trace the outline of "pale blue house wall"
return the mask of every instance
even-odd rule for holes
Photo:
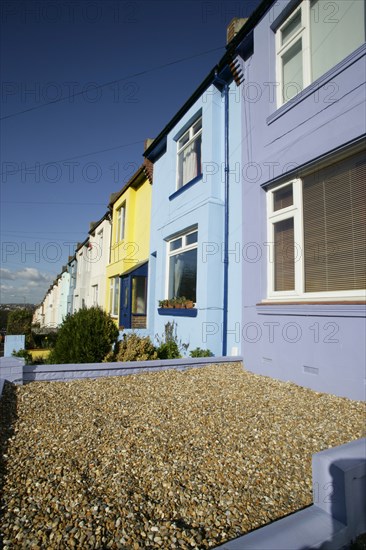
[[[67,314],[71,314],[74,312],[73,307],[73,301],[74,291],[76,286],[77,268],[77,262],[76,258],[73,258],[67,265],[67,269],[69,276],[69,286],[67,300]]]
[[[165,323],[174,319],[178,326],[178,337],[192,349],[197,347],[208,348],[216,355],[222,354],[223,286],[224,201],[224,98],[212,84],[206,92],[186,113],[172,130],[168,133],[166,151],[154,164],[154,177],[151,224],[151,256],[149,262],[149,299],[148,310],[150,334],[154,336],[163,332]],[[166,297],[165,290],[167,275],[167,239],[179,232],[196,225],[198,226],[197,275],[197,317],[177,317],[173,315],[158,315],[158,301]],[[174,137],[200,110],[202,110],[202,178],[192,186],[182,190],[179,195],[169,199],[176,189],[176,170],[177,146]],[[241,107],[240,102],[234,104],[230,116],[230,137],[233,145],[232,162],[240,163],[240,111]],[[237,298],[240,292],[241,282],[241,265],[234,263],[229,274],[229,287],[235,290],[236,297],[230,297],[229,308],[229,317],[237,318],[240,314],[241,303]],[[229,200],[232,205],[230,223],[233,239],[239,238],[240,234],[241,187],[238,182]],[[232,341],[227,347],[230,353]],[[231,84],[233,91],[236,86]]]
[[[69,271],[62,271],[64,272],[60,275],[60,279],[59,284],[60,286],[59,303],[58,319],[57,323],[59,327],[62,323],[67,314],[68,304],[68,300],[70,289],[70,281],[71,277]]]
[[[257,261],[242,260],[243,299],[242,314],[238,317],[237,338],[246,368],[255,372],[298,383],[311,388],[357,399],[365,399],[365,310],[363,305],[342,304],[258,305],[267,295],[267,259],[266,192],[262,187],[296,166],[300,167],[313,160],[359,138],[365,133],[365,45],[321,78],[319,90],[313,85],[313,92],[276,110],[275,100],[270,101],[268,83],[276,82],[274,34],[270,27],[288,2],[283,1],[275,4],[254,30],[254,54],[245,64],[244,74],[246,81],[244,86],[242,128],[243,135],[251,128],[248,146],[242,146],[242,176],[243,199],[242,247],[251,242],[257,243],[258,251]],[[253,172],[248,170],[252,162]]]

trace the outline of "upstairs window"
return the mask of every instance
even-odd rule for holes
[[[197,260],[197,249],[198,231],[194,230],[171,240],[168,244],[169,275],[168,280],[168,299],[183,297],[196,303]]]
[[[277,30],[276,35],[277,69],[277,78],[280,84],[278,91],[278,105],[285,103],[302,91],[306,87],[333,67],[365,42],[365,4],[363,0],[333,0],[329,3],[322,0],[303,0],[300,4]]]
[[[124,240],[125,236],[125,226],[126,208],[126,204],[125,201],[117,211],[117,220],[116,241],[118,242]]]
[[[178,148],[177,151],[178,157],[177,162],[178,166],[177,170],[178,174],[177,189],[179,189],[194,179],[202,174],[201,148],[202,140],[202,116],[192,124],[192,125],[179,139],[177,144]]]

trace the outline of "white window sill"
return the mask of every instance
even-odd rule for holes
[[[315,316],[338,317],[366,317],[366,302],[360,299],[323,301],[321,299],[317,300],[310,300],[306,302],[292,301],[266,301],[256,304],[256,310],[259,315],[276,315],[299,316]]]

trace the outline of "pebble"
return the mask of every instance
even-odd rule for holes
[[[36,382],[23,386],[6,385],[0,404],[0,488],[2,492],[0,503],[0,542],[5,550],[20,549],[102,549],[177,548],[185,550],[211,548],[308,505],[312,502],[311,454],[364,436],[365,404],[314,391],[247,372],[238,364],[228,363],[183,371],[168,371],[120,377],[77,380],[69,382]]]

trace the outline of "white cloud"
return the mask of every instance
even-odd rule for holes
[[[1,268],[0,271],[0,279],[3,280],[14,280],[15,278],[15,274],[13,273],[8,269]]]
[[[1,292],[0,301],[3,303],[39,303],[43,297],[49,285],[54,279],[54,275],[46,272],[42,272],[35,268],[30,268],[29,267],[16,271],[12,271],[8,269],[1,269],[1,275],[4,280],[11,281],[11,284],[2,284],[0,287]]]
[[[50,282],[53,280],[53,276],[47,273],[41,273],[38,269],[34,268],[31,268],[27,267],[22,270],[15,272],[15,277],[21,279],[36,282]]]

